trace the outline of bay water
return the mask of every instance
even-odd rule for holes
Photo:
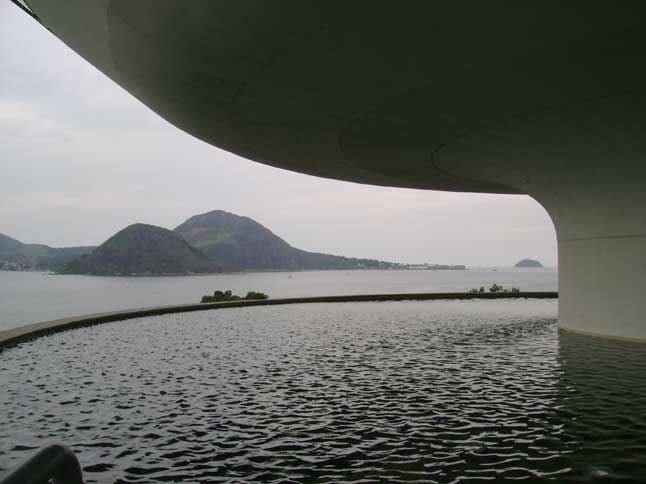
[[[490,287],[494,282],[507,288],[516,287],[523,291],[557,291],[557,270],[552,268],[538,269],[504,268],[500,267],[464,270],[373,270],[282,272],[219,274],[198,276],[136,277],[108,277],[69,275],[51,275],[34,272],[16,272],[0,271],[0,331],[36,322],[99,312],[166,305],[197,303],[204,294],[211,294],[216,290],[231,290],[235,294],[245,295],[250,290],[263,292],[274,298],[360,294],[438,292],[461,292],[473,287]]]

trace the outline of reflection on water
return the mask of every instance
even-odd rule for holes
[[[559,383],[558,416],[564,423],[563,441],[566,445],[572,467],[579,470],[582,482],[646,482],[646,345],[608,340],[561,332],[559,358],[563,373]]]
[[[4,390],[0,395],[0,411],[5,417],[0,430],[0,468],[13,466],[47,443],[62,441],[78,452],[89,482],[436,482],[440,483],[519,479],[588,482],[638,481],[646,470],[646,418],[646,347],[558,333],[555,322],[556,301],[432,301],[416,302],[324,304],[249,308],[161,316],[103,325],[49,336],[2,352],[0,370]]]

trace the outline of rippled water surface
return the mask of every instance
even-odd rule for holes
[[[35,449],[52,442],[68,444],[79,456],[88,482],[263,482],[270,483],[475,482],[517,479],[589,482],[642,482],[646,471],[646,346],[561,334],[556,330],[556,301],[508,300],[322,304],[245,308],[161,316],[113,323],[61,333],[25,343],[0,353],[0,470],[6,470],[32,455]]]

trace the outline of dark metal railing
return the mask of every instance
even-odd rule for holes
[[[80,465],[74,453],[66,447],[61,445],[52,445],[42,449],[35,455],[0,481],[0,484],[46,484],[51,481],[55,484],[84,484]]]

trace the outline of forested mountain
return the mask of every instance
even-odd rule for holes
[[[27,244],[0,234],[0,267],[19,269],[51,269],[61,273],[107,275],[150,274],[148,275],[202,273],[232,271],[307,270],[386,268],[402,268],[396,264],[370,259],[362,259],[310,252],[293,247],[261,224],[249,218],[219,210],[215,210],[204,214],[193,216],[172,231],[160,227],[138,223],[131,225],[120,231],[98,247],[76,247],[55,249],[45,245]]]
[[[217,260],[242,270],[301,270],[334,269],[387,268],[395,264],[369,259],[358,259],[320,253],[314,253],[294,248],[267,228],[252,219],[219,210],[215,210],[204,214],[193,216],[176,228],[175,232],[179,234],[192,245]]]
[[[59,269],[63,267],[68,263],[82,255],[90,253],[95,247],[73,247],[55,248],[40,244],[26,244],[0,233],[0,268],[13,269],[38,269],[42,270],[49,269]]]
[[[174,232],[157,226],[142,224],[133,224],[120,231],[98,247],[91,254],[83,256],[67,265],[62,272],[78,274],[107,275],[149,275],[182,274],[221,272],[227,269],[224,265],[218,263],[202,252],[191,246],[182,238]]]

